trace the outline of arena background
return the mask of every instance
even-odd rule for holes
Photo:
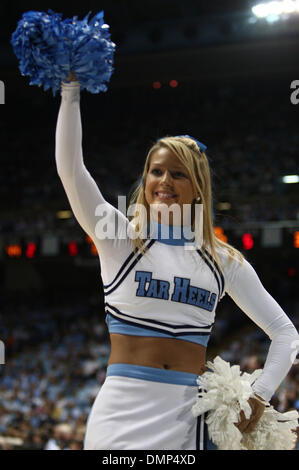
[[[5,345],[5,364],[0,365],[0,449],[81,449],[86,419],[92,402],[105,377],[105,369],[109,353],[98,254],[73,216],[55,167],[54,148],[55,129],[60,97],[35,86],[29,86],[29,78],[21,76],[9,40],[23,12],[30,10],[46,11],[50,8],[66,17],[77,15],[82,18],[90,11],[94,14],[103,9],[116,46],[115,69],[107,92],[95,95],[82,91],[81,102],[85,164],[110,203],[117,204],[117,195],[128,195],[140,174],[145,155],[154,140],[164,135],[191,134],[206,143],[213,174],[214,214],[218,235],[241,250],[256,269],[265,286],[298,327],[299,321],[298,281],[299,231],[298,184],[285,184],[282,177],[298,174],[299,137],[298,133],[299,97],[290,86],[299,77],[299,13],[277,18],[255,19],[251,11],[252,1],[214,0],[210,2],[167,0],[131,0],[68,2],[18,2],[1,0],[0,42],[1,80],[5,86],[5,104],[1,105],[0,264],[0,338]],[[216,324],[208,347],[208,359],[218,354],[229,362],[241,364],[243,370],[251,371],[263,365],[269,340],[226,295],[219,305]],[[298,364],[292,368],[271,402],[280,412],[298,407]]]

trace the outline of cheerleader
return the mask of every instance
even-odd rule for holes
[[[145,208],[143,218],[136,211],[131,221],[105,200],[94,180],[84,165],[81,141],[82,137],[80,110],[80,85],[71,74],[69,82],[62,83],[62,96],[56,131],[56,160],[58,173],[77,221],[94,242],[98,251],[105,297],[106,322],[110,333],[111,351],[107,369],[107,377],[96,398],[88,419],[84,449],[128,450],[133,449],[163,449],[189,450],[214,448],[208,437],[204,414],[194,418],[192,409],[196,402],[198,390],[197,377],[206,371],[206,350],[215,319],[216,306],[226,293],[272,340],[263,372],[252,386],[253,394],[249,399],[250,417],[242,411],[235,425],[241,433],[251,433],[262,416],[265,406],[291,367],[291,346],[298,338],[295,327],[279,305],[264,288],[254,269],[235,248],[217,239],[214,235],[211,213],[211,190],[209,166],[204,144],[189,136],[176,136],[159,139],[151,148],[145,161],[142,179],[131,201]],[[179,221],[169,220],[167,228],[157,208],[176,204],[184,215],[184,207],[192,207],[190,225],[186,225],[184,216]],[[202,208],[202,230],[200,232],[195,215],[197,204]],[[107,236],[106,224],[115,227],[115,237]],[[100,214],[105,217],[105,224],[101,224]]]

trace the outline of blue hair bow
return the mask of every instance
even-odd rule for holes
[[[183,137],[191,139],[195,141],[199,147],[202,152],[206,151],[207,147],[207,146],[195,138],[189,135],[178,135],[174,137]]]

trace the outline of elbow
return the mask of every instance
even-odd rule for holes
[[[71,159],[67,158],[58,151],[56,151],[55,156],[57,174],[62,181],[70,178],[71,177],[73,168],[68,163],[69,160],[72,161]]]
[[[57,167],[57,173],[59,178],[63,184],[64,185],[69,184],[72,180],[72,178],[70,174],[65,171],[63,171]]]
[[[57,173],[60,179],[63,180],[65,177],[65,172],[63,172],[62,168],[58,165],[56,165],[56,167]]]
[[[294,339],[299,339],[299,336],[297,331],[293,323],[292,322],[288,322],[288,323],[284,325],[279,327],[275,330],[271,336],[273,336],[274,337],[284,335],[282,336],[287,336]]]
[[[288,330],[290,332],[288,333],[290,337],[292,340],[293,344],[296,344],[297,346],[297,351],[299,348],[299,334],[295,326],[293,324],[291,325],[290,326]]]
[[[291,325],[291,326],[288,331],[288,342],[290,349],[290,358],[291,364],[294,364],[299,351],[299,335],[294,325]]]
[[[58,176],[60,179],[61,180],[63,181],[66,177],[65,171],[63,171],[63,169],[58,165],[56,165],[56,168]]]
[[[56,170],[59,177],[61,179],[63,174],[62,172],[62,168],[60,166],[57,161],[57,157],[56,159]]]
[[[60,178],[64,177],[63,176],[63,161],[64,163],[63,154],[62,156],[61,151],[59,148],[59,142],[58,144],[56,140],[55,156],[55,160],[57,173]]]

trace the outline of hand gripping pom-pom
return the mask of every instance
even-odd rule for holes
[[[234,423],[238,422],[240,411],[243,410],[246,418],[250,418],[251,410],[248,399],[254,396],[252,385],[263,370],[257,370],[250,374],[240,372],[240,366],[232,366],[218,356],[213,361],[206,364],[210,370],[198,377],[198,383],[200,390],[197,400],[192,410],[194,416],[198,416],[208,412],[206,422],[208,426],[209,436],[215,444],[219,450],[293,450],[296,440],[296,435],[293,431],[298,427],[298,412],[294,410],[281,414],[268,404],[265,409],[253,432],[246,434],[241,433]]]
[[[92,93],[107,92],[107,85],[113,72],[113,61],[115,45],[110,39],[109,26],[104,23],[104,12],[99,12],[88,22],[89,14],[81,21],[76,18],[62,20],[62,15],[49,10],[48,13],[32,11],[24,13],[11,38],[13,49],[19,61],[19,67],[22,75],[30,76],[30,85],[43,86],[45,90],[51,88],[54,96],[61,86],[61,82],[66,81],[71,69],[77,77],[82,89],[86,89]]]

